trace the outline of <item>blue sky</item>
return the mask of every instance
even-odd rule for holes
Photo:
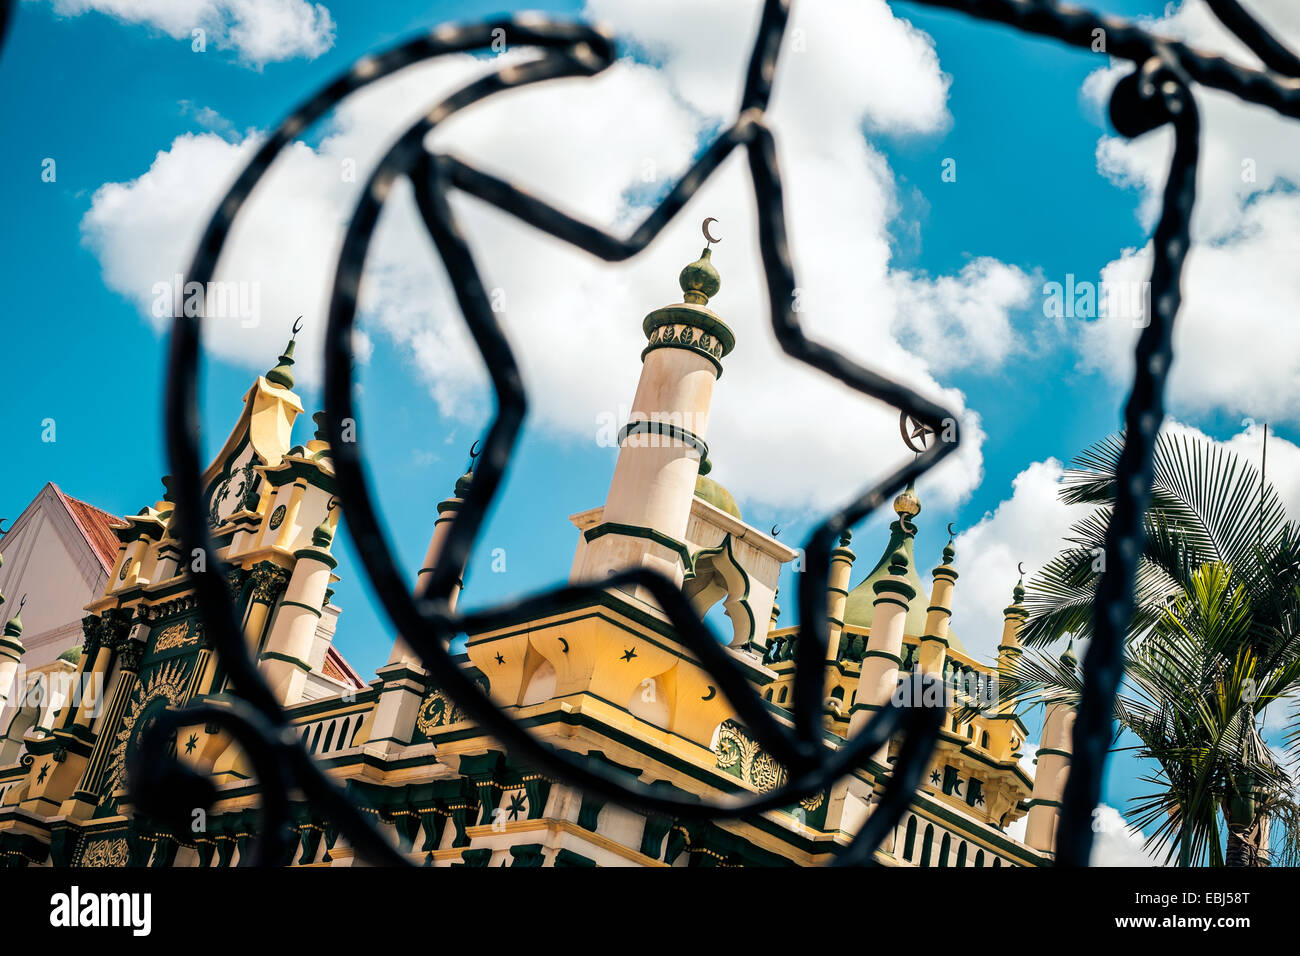
[[[1025,553],[1026,534],[1060,526],[1061,514],[1039,519],[1026,470],[1050,485],[1052,460],[1064,461],[1117,427],[1126,390],[1111,358],[1127,347],[1109,337],[1095,368],[1081,357],[1100,339],[1043,318],[1041,286],[1068,276],[1095,282],[1109,266],[1127,275],[1150,230],[1143,213],[1145,155],[1117,148],[1103,170],[1098,143],[1111,132],[1086,85],[1106,59],[900,2],[891,9],[931,39],[947,86],[929,124],[868,112],[854,133],[886,161],[893,201],[880,226],[889,243],[888,272],[903,276],[897,342],[916,351],[916,366],[979,418],[982,456],[965,475],[923,494],[918,557],[923,575],[936,561],[948,520],[972,534],[958,543],[964,585],[988,593],[953,620],[970,645],[992,647],[988,620],[1009,598],[1015,560],[1041,564],[1054,548],[1054,538]],[[3,434],[6,459],[0,474],[0,514],[15,515],[47,480],[110,511],[130,514],[161,496],[165,457],[160,438],[165,338],[114,274],[132,233],[95,229],[88,217],[104,184],[133,183],[184,137],[204,137],[217,150],[274,125],[292,106],[363,54],[444,20],[476,18],[506,9],[501,3],[447,3],[327,1],[334,39],[323,53],[250,63],[247,49],[214,43],[201,55],[164,25],[129,23],[98,13],[61,17],[50,1],[24,0],[0,65],[0,127],[10,132],[0,160],[8,227],[0,235],[0,255],[8,265]],[[411,333],[390,317],[366,317],[372,353],[361,371],[363,438],[394,543],[413,572],[423,554],[437,501],[447,496],[486,417],[480,381],[433,400],[439,363],[416,354]],[[467,579],[466,603],[477,604],[551,585],[567,576],[576,537],[567,515],[603,503],[614,454],[559,424],[559,413],[528,431]],[[991,304],[1016,344],[1006,354],[976,361],[964,355],[984,319],[938,343],[906,302],[948,303],[943,279],[990,260],[1019,291]],[[1271,420],[1285,464],[1297,417],[1291,399],[1255,400],[1239,381],[1205,381],[1176,394],[1171,411],[1184,424],[1249,448],[1243,417]],[[749,522],[765,529],[779,522],[783,541],[800,541],[820,509],[787,488],[804,470],[811,480],[823,468],[814,454],[772,448],[770,487],[720,463],[715,476],[735,489]],[[253,374],[272,366],[296,312],[266,316],[254,348],[218,344],[203,381],[207,447],[220,446]],[[344,537],[336,602],[344,608],[337,644],[364,674],[383,662],[392,643]],[[698,239],[684,239],[661,251],[655,293],[601,319],[635,330],[643,313],[676,298],[675,269],[697,255]],[[176,194],[176,219],[215,203],[224,183],[197,175]],[[1139,791],[1131,758],[1114,759],[1105,800],[1117,806]],[[725,237],[715,254],[725,285],[716,307],[727,318],[728,257],[737,271],[740,236]],[[854,537],[859,560],[870,567],[885,542],[876,519]],[[1125,16],[1161,16],[1162,3],[1110,0],[1092,6]],[[610,402],[630,402],[635,385],[634,345],[622,376],[607,392]],[[903,452],[877,428],[869,453],[886,464]],[[1281,202],[1287,171],[1272,170],[1256,191]],[[717,123],[700,107],[682,122],[697,138]],[[310,412],[321,402],[309,372],[298,390]],[[856,227],[836,209],[822,211],[828,231]],[[1241,192],[1229,190],[1224,221],[1241,216]],[[793,623],[793,582],[786,574],[783,624]],[[148,212],[167,221],[169,194],[160,191]],[[505,548],[506,573],[490,570],[492,548]],[[944,182],[939,173],[949,157],[957,161],[957,182]],[[57,441],[41,441],[42,421],[56,421]],[[546,4],[549,11],[579,14],[583,4]],[[55,182],[41,181],[46,158],[58,164]],[[882,88],[872,94],[904,101],[908,92]],[[729,361],[743,364],[754,330]],[[988,563],[966,543],[998,550]],[[842,436],[846,448],[864,443],[857,433]],[[665,66],[649,44],[648,66]]]

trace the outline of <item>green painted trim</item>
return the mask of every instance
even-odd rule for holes
[[[867,649],[863,655],[863,661],[869,657],[878,657],[886,659],[901,667],[902,662],[900,656],[886,651]]]
[[[723,370],[719,359],[701,348],[693,344],[684,344],[680,342],[660,342],[650,343],[642,350],[641,357],[643,362],[648,354],[659,349],[672,348],[684,350],[708,359],[715,368],[717,378],[721,378]]]
[[[910,610],[910,602],[915,598],[917,591],[912,585],[903,580],[895,580],[890,577],[886,577],[875,582],[872,586],[874,591],[877,596],[873,604],[879,604],[887,602],[898,604],[906,610]],[[895,594],[903,596],[904,600],[889,596]]]
[[[691,555],[686,545],[655,529],[612,522],[604,522],[593,527],[584,532],[584,537],[588,542],[607,534],[616,534],[650,540],[677,553],[681,557],[684,568],[689,571],[692,566]]]
[[[280,603],[282,607],[288,606],[301,608],[308,611],[318,618],[322,617],[321,611],[307,604],[300,602],[282,599]]]
[[[702,460],[708,458],[709,450],[706,442],[692,431],[668,422],[653,420],[638,419],[627,423],[620,428],[617,438],[620,447],[628,436],[642,434],[655,435],[679,440],[699,453]]]
[[[1072,759],[1072,752],[1054,748],[1040,748],[1036,752],[1036,756],[1049,755],[1055,755],[1065,757],[1067,760]]]
[[[286,662],[306,672],[312,671],[310,665],[303,661],[281,653],[267,650],[262,652],[260,656],[260,660],[276,660]]]
[[[661,308],[648,314],[643,321],[643,332],[648,338],[653,330],[664,325],[688,325],[706,332],[718,340],[722,346],[722,353],[724,357],[734,349],[735,339],[733,331],[717,316],[708,309],[687,303],[682,303]]]
[[[291,460],[282,458],[282,464],[273,469],[264,471],[270,487],[276,489],[301,480],[305,484],[321,489],[332,495],[337,491],[335,478],[322,470],[312,461]]]
[[[307,547],[294,552],[295,559],[305,559],[314,560],[324,565],[331,570],[337,568],[338,562],[331,554],[315,547]]]

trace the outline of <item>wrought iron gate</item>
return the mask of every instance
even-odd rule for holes
[[[821,742],[820,695],[829,624],[825,610],[830,554],[840,535],[958,447],[953,414],[900,383],[805,335],[793,307],[796,283],[787,243],[781,173],[767,116],[791,0],[765,0],[738,114],[628,239],[619,239],[449,155],[426,151],[425,135],[455,113],[492,96],[551,79],[595,76],[615,61],[614,37],[583,23],[532,15],[462,26],[446,26],[363,59],[295,110],[269,137],[221,202],[200,240],[187,277],[206,286],[244,201],[284,147],[353,91],[418,61],[489,48],[502,30],[512,45],[536,50],[536,58],[503,67],[455,91],[404,132],[369,176],[346,232],[332,291],[326,334],[325,409],[341,504],[363,564],[386,612],[441,688],[513,754],[566,782],[631,808],[689,819],[739,817],[790,805],[841,778],[896,734],[902,734],[902,750],[879,805],[835,863],[864,864],[910,803],[945,716],[928,693],[909,694],[911,705],[892,703],[838,750]],[[783,350],[794,358],[952,437],[864,489],[853,502],[817,525],[806,544],[807,566],[798,586],[799,631],[791,727],[775,720],[675,585],[649,570],[628,570],[597,584],[563,586],[506,606],[461,613],[447,603],[516,447],[527,403],[515,358],[491,307],[471,249],[447,202],[452,190],[461,190],[607,262],[622,261],[641,253],[736,148],[745,151],[755,200],[773,330]],[[1104,35],[1105,53],[1136,65],[1113,91],[1109,113],[1117,131],[1131,138],[1168,123],[1174,130],[1174,148],[1154,242],[1151,311],[1136,348],[1136,374],[1124,414],[1126,435],[1095,610],[1095,636],[1084,667],[1084,692],[1074,733],[1074,758],[1057,835],[1057,864],[1086,866],[1094,837],[1091,825],[1111,736],[1111,708],[1123,670],[1123,636],[1133,610],[1133,583],[1152,477],[1153,444],[1159,429],[1195,193],[1199,130],[1193,84],[1213,87],[1290,117],[1300,117],[1300,62],[1233,0],[1204,0],[1220,21],[1260,58],[1266,70],[1252,69],[1149,33],[1126,21],[1043,0],[915,0],[1089,49]],[[540,742],[503,713],[451,658],[449,643],[459,634],[488,630],[519,614],[539,616],[565,603],[627,584],[646,588],[662,606],[682,645],[698,655],[757,742],[788,769],[788,783],[763,795],[712,804],[682,801],[619,779]],[[344,441],[344,422],[354,422],[351,342],[360,279],[374,226],[394,183],[403,176],[412,182],[419,210],[490,376],[498,405],[477,469],[438,561],[419,594],[409,591],[379,524],[357,441]],[[179,725],[212,722],[225,727],[247,752],[260,782],[263,822],[251,861],[270,864],[287,858],[291,790],[303,793],[365,860],[386,865],[407,862],[313,763],[254,665],[240,634],[218,561],[192,575],[208,630],[239,697],[196,706],[153,724],[140,743],[132,784],[137,807],[162,811],[170,800],[210,801],[212,786],[167,755],[167,735]],[[171,337],[165,428],[173,474],[177,525],[184,549],[213,553],[201,501],[197,380],[201,318],[178,317]],[[0,34],[9,4],[0,1]]]

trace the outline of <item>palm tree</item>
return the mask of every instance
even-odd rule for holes
[[[1153,791],[1133,800],[1134,828],[1156,824],[1147,846],[1166,845],[1166,863],[1177,855],[1179,865],[1268,865],[1271,833],[1280,833],[1280,863],[1300,859],[1300,811],[1293,780],[1261,738],[1259,729],[1268,706],[1300,690],[1300,528],[1288,521],[1278,495],[1257,470],[1221,446],[1192,436],[1162,434],[1156,444],[1153,495],[1146,521],[1147,542],[1138,566],[1133,620],[1126,635],[1126,676],[1115,706],[1116,745],[1125,729],[1138,738],[1137,755],[1155,763],[1144,779]],[[1122,436],[1111,436],[1079,456],[1064,476],[1060,496],[1065,503],[1090,505],[1093,509],[1072,528],[1065,547],[1029,585],[1026,604],[1030,616],[1021,634],[1025,646],[1041,648],[1064,637],[1086,640],[1092,635],[1095,590],[1102,571],[1104,534],[1112,508]],[[1002,683],[1002,693],[1017,701],[1077,703],[1082,686],[1070,652],[1058,659],[1029,650]]]

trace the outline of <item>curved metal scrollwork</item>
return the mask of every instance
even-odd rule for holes
[[[902,749],[882,799],[837,863],[866,863],[913,798],[944,718],[943,697],[915,687],[911,707],[893,702],[837,750],[821,741],[821,693],[829,624],[825,610],[830,553],[842,533],[958,448],[957,423],[950,411],[805,334],[793,309],[795,282],[786,235],[781,174],[766,116],[789,14],[789,0],[765,0],[738,115],[627,240],[617,238],[451,156],[425,150],[426,134],[456,112],[496,95],[550,79],[594,76],[614,62],[613,38],[589,25],[533,16],[445,27],[364,59],[293,112],[266,141],[218,206],[201,239],[187,277],[204,285],[211,279],[234,219],[279,152],[338,102],[361,87],[421,60],[488,48],[500,31],[536,57],[495,70],[445,98],[402,134],[370,175],[346,231],[334,281],[325,344],[325,425],[335,464],[339,500],[366,572],[392,621],[444,692],[517,757],[566,782],[630,807],[688,818],[740,817],[795,804],[845,775],[899,732]],[[515,358],[488,301],[471,249],[447,202],[452,189],[472,194],[547,234],[613,263],[635,256],[655,238],[736,148],[747,155],[773,329],[784,352],[944,436],[869,488],[811,532],[797,594],[801,619],[790,727],[774,718],[674,584],[649,570],[627,570],[597,584],[564,586],[502,607],[461,613],[447,602],[496,494],[521,430],[527,403]],[[785,785],[755,796],[709,804],[671,798],[640,784],[614,778],[536,739],[506,716],[454,662],[448,648],[454,636],[486,630],[621,586],[641,586],[652,594],[676,629],[677,640],[700,658],[752,737],[787,769]],[[367,248],[385,200],[401,177],[411,180],[419,210],[492,380],[497,406],[477,467],[438,560],[419,593],[410,592],[383,533],[364,472],[359,442],[344,440],[343,423],[354,422],[351,335]],[[1097,28],[1107,31],[1108,53],[1139,65],[1135,81],[1117,87],[1111,107],[1119,130],[1129,136],[1170,122],[1176,143],[1155,243],[1151,321],[1137,344],[1137,375],[1126,411],[1127,435],[1097,606],[1098,627],[1085,667],[1085,686],[1058,844],[1059,863],[1085,864],[1091,847],[1091,818],[1110,737],[1109,714],[1123,664],[1122,635],[1132,608],[1132,580],[1151,475],[1152,446],[1163,414],[1162,398],[1194,192],[1198,123],[1190,82],[1217,87],[1290,116],[1300,115],[1300,84],[1151,36],[1129,23],[1050,3],[1025,0],[916,0],[1004,22],[1087,49]],[[191,574],[210,635],[241,701],[176,714],[167,725],[209,720],[225,725],[267,775],[261,778],[266,837],[252,859],[263,864],[282,862],[289,789],[301,791],[365,859],[379,863],[405,862],[307,756],[244,646],[218,566]],[[197,378],[201,319],[177,317],[171,339],[165,428],[175,485],[176,523],[184,548],[213,552],[201,502]],[[146,734],[141,759],[165,761],[162,731]],[[1257,25],[1233,27],[1252,50],[1265,45]],[[1236,3],[1219,0],[1210,5],[1229,23]],[[1269,46],[1271,68],[1286,59]],[[160,779],[144,771],[134,787]]]

